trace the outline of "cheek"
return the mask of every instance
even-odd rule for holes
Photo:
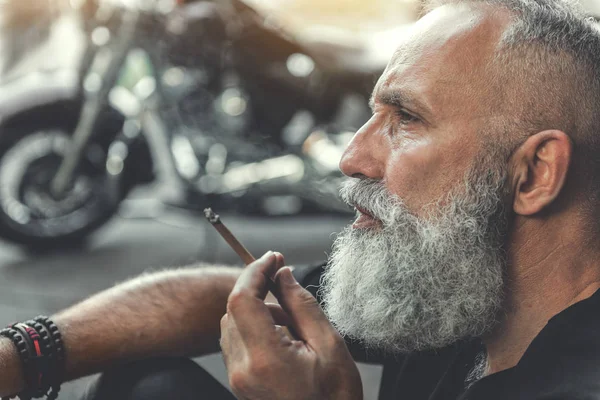
[[[443,147],[432,142],[423,140],[415,142],[392,151],[386,165],[385,178],[386,185],[391,193],[398,195],[412,212],[418,214],[422,207],[438,200],[448,193],[464,174],[468,159],[463,152]]]

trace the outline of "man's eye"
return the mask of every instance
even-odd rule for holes
[[[417,122],[419,121],[419,118],[415,117],[414,115],[410,114],[403,110],[397,110],[396,113],[399,118],[399,121],[403,124],[407,124]]]

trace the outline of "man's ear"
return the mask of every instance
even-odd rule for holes
[[[520,215],[534,215],[552,203],[558,196],[565,184],[572,156],[572,143],[569,137],[563,132],[556,130],[547,130],[531,136],[519,147],[512,158],[513,164],[513,171],[512,184],[514,192],[513,210]]]

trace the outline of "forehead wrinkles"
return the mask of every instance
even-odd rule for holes
[[[438,119],[448,115],[466,114],[470,118],[485,117],[487,110],[482,106],[489,102],[483,101],[490,93],[488,80],[493,73],[490,69],[497,45],[509,19],[499,15],[498,11],[490,12],[486,6],[449,5],[441,7],[427,15],[415,25],[396,52],[377,85],[375,92],[385,89],[394,90],[409,90],[422,96],[421,100],[429,105]]]

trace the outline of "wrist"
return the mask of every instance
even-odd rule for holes
[[[355,390],[349,389],[341,390],[331,398],[334,400],[364,400],[362,384],[361,384],[360,388],[356,388]],[[348,386],[348,388],[351,388],[351,386]]]
[[[23,390],[25,386],[25,383],[22,364],[16,349],[14,345],[10,339],[2,337],[0,337],[0,396],[3,397],[17,393]]]
[[[333,398],[335,400],[362,400],[364,399],[363,392],[362,383],[360,387],[361,388],[356,388],[356,390],[343,390],[336,394]]]
[[[363,400],[364,398],[362,382],[362,379],[356,366],[346,374],[342,374],[338,375],[339,380],[332,396],[327,398],[332,398],[335,400]]]

